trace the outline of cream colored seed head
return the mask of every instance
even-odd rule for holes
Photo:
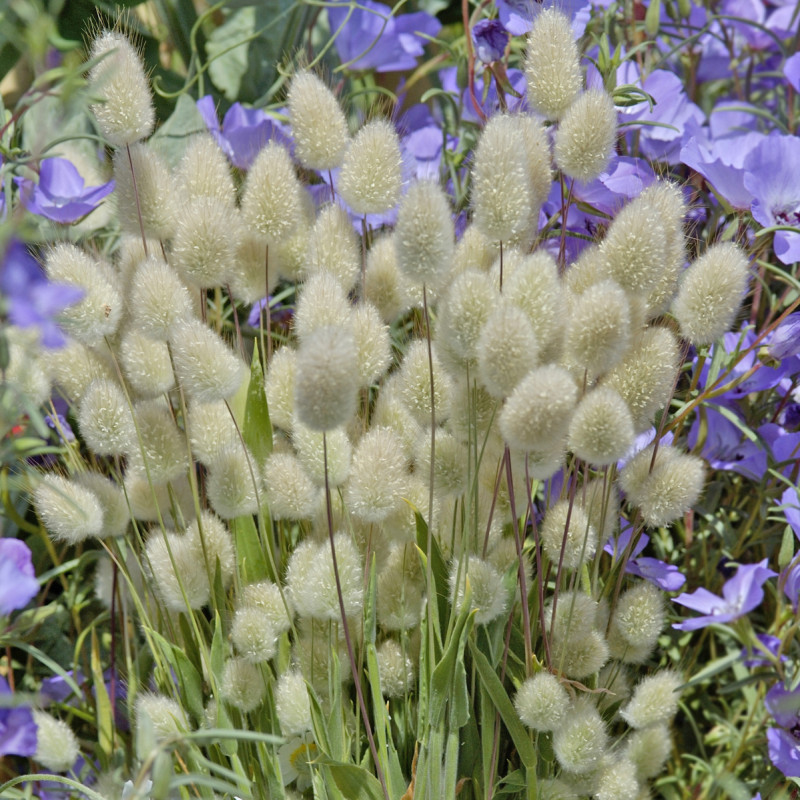
[[[397,262],[397,252],[393,235],[385,234],[375,239],[368,253],[366,267],[364,297],[377,308],[384,322],[391,323],[409,308],[410,302],[406,292],[404,276],[400,272]]]
[[[103,509],[96,495],[88,489],[59,475],[45,474],[33,493],[33,504],[42,523],[48,532],[55,540],[74,545],[90,537],[102,535],[104,520]]]
[[[265,388],[271,423],[287,432],[292,430],[294,415],[294,387],[297,362],[297,352],[291,347],[286,345],[275,352],[272,359],[269,363],[265,380]]]
[[[92,92],[101,101],[91,107],[103,135],[114,147],[124,147],[149,136],[153,131],[155,116],[148,82],[140,57],[126,37],[117,32],[105,31],[93,41],[90,53],[92,59],[101,59],[89,72],[89,82]]]
[[[116,380],[98,379],[91,383],[81,399],[78,414],[78,426],[87,446],[97,455],[121,456],[129,452],[136,444],[136,432],[130,407],[130,402]]]
[[[544,671],[536,674],[526,680],[520,687],[514,699],[514,704],[520,718],[525,725],[537,731],[551,731],[558,727],[564,717],[568,713],[569,701],[569,695],[556,676],[549,672]]]
[[[310,276],[302,286],[294,317],[294,329],[301,344],[318,328],[329,326],[346,326],[350,320],[351,307],[341,283],[334,275],[328,272],[320,272]]]
[[[186,148],[177,169],[176,180],[180,187],[181,196],[188,199],[197,199],[203,197],[213,198],[230,207],[234,206],[236,198],[236,191],[231,171],[226,157],[210,133],[201,133],[193,136],[187,141]]]
[[[607,167],[614,152],[617,124],[617,113],[611,98],[605,91],[592,89],[581,94],[565,112],[555,135],[554,155],[556,164],[564,174],[580,182],[587,183],[598,177]]]
[[[34,709],[32,713],[36,729],[36,751],[33,758],[47,770],[52,772],[61,773],[66,772],[73,767],[80,754],[79,745],[74,733],[68,724],[39,709]]]
[[[398,643],[390,639],[382,643],[377,652],[377,660],[380,679],[381,693],[385,698],[402,697],[409,691],[414,684],[414,666],[412,660],[403,651]]]
[[[672,670],[662,670],[654,675],[644,678],[636,687],[632,698],[626,707],[621,711],[621,715],[630,726],[637,729],[641,729],[654,725],[668,723],[677,713],[680,694],[678,690],[684,681],[680,674]]]
[[[73,480],[79,485],[87,489],[95,495],[103,511],[103,526],[99,538],[104,538],[120,536],[124,533],[131,518],[127,502],[124,494],[117,483],[99,473],[89,471],[76,474]]]
[[[138,266],[134,275],[128,304],[133,324],[147,337],[162,341],[167,340],[175,326],[191,318],[192,314],[192,301],[188,289],[181,281],[176,272],[158,257],[151,256]]]
[[[633,422],[629,409],[617,391],[609,387],[598,386],[587,393],[579,403],[570,423],[568,442],[569,448],[580,458],[594,466],[603,466],[612,464],[624,456],[632,445],[635,437]]]
[[[622,594],[616,606],[611,622],[608,638],[612,656],[627,663],[643,663],[652,654],[666,621],[665,594],[650,582],[642,580]]]
[[[579,61],[579,56],[569,17],[554,8],[542,10],[538,15],[528,36],[524,69],[527,80],[527,95],[529,104],[538,112],[550,120],[559,120],[573,103],[583,84]]]
[[[361,257],[360,244],[346,211],[340,204],[329,204],[322,209],[317,217],[311,236],[311,243],[307,271],[310,275],[319,272],[329,272],[338,280],[345,292],[350,291],[356,284],[360,275]]]
[[[543,549],[555,567],[561,562],[565,569],[576,569],[584,562],[591,559],[597,546],[597,533],[591,525],[587,516],[579,506],[574,505],[570,508],[570,502],[565,500],[557,503],[548,510],[542,523],[540,533]],[[563,561],[561,554],[563,549]]]
[[[206,489],[208,500],[215,512],[224,519],[233,519],[237,517],[255,514],[259,509],[260,502],[263,501],[260,471],[251,453],[237,441],[222,448],[209,467]]]
[[[297,419],[292,426],[292,442],[297,452],[297,456],[304,470],[313,483],[323,489],[326,483],[325,452],[327,448],[327,482],[330,487],[337,487],[345,482],[350,472],[352,455],[352,447],[344,429],[338,428],[325,432],[326,447],[323,446],[323,434],[306,426]]]
[[[264,481],[267,499],[272,517],[276,519],[298,520],[311,518],[316,511],[321,498],[320,489],[311,480],[296,457],[289,453],[273,453],[267,460],[264,469]]]
[[[267,239],[269,243],[276,243],[288,237],[297,225],[303,210],[301,187],[297,178],[290,155],[284,147],[271,140],[259,152],[248,173],[242,196],[241,209],[244,220],[249,226]]]
[[[346,119],[337,99],[326,85],[310,70],[301,70],[292,78],[287,97],[296,157],[306,168],[323,171],[333,169],[342,164],[349,139],[349,133]]]
[[[562,723],[556,728],[553,740],[553,745],[556,757],[561,767],[571,773],[582,774],[591,772],[599,766],[607,748],[608,738],[604,724],[593,702],[587,697],[578,700],[571,706]]]
[[[433,381],[433,399],[436,423],[440,424],[446,420],[450,413],[453,385],[452,380],[443,368],[435,346],[431,347],[431,359],[429,359],[427,342],[415,340],[408,348],[399,373],[398,388],[400,398],[417,422],[423,425],[430,425],[432,416],[431,401],[431,383],[430,374],[432,361]]]
[[[188,465],[186,443],[171,414],[163,402],[156,400],[149,400],[137,403],[134,407],[136,426],[135,436],[129,446],[129,469],[155,484],[160,484],[176,479],[185,473]]]
[[[235,254],[228,264],[226,276],[233,297],[246,303],[253,303],[272,293],[279,277],[276,265],[276,252],[283,243],[269,247],[269,265],[267,261],[267,240],[259,234],[253,234],[250,230],[240,228],[237,232],[238,237],[235,242]],[[306,237],[309,231],[303,230]]]
[[[361,386],[365,388],[373,385],[384,375],[391,365],[392,356],[390,335],[388,326],[384,325],[377,309],[370,302],[363,302],[353,310],[353,330],[357,351],[357,360]]]
[[[118,354],[123,372],[134,391],[143,398],[154,398],[164,394],[174,387],[175,381],[168,350],[167,343],[150,338],[136,328],[129,328],[123,335],[120,342]]]
[[[391,123],[385,120],[376,119],[364,125],[358,132],[346,152],[339,177],[339,191],[344,199],[356,214],[382,213],[394,207],[400,196],[402,178],[400,145],[398,136]]]

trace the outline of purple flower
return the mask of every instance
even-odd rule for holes
[[[524,34],[531,30],[534,18],[541,8],[555,6],[572,19],[573,33],[576,39],[582,35],[591,9],[590,4],[585,0],[560,0],[557,4],[552,0],[504,0],[495,0],[500,21],[505,29],[511,34],[516,36]],[[607,2],[599,2],[598,5],[607,5]]]
[[[790,526],[796,537],[800,540],[800,501],[796,488],[787,488],[783,493],[780,499],[779,503],[787,522]]]
[[[741,652],[741,656],[743,660],[743,664],[749,668],[768,666],[772,664],[774,659],[778,654],[782,640],[777,637],[762,633],[756,634],[756,638],[762,645],[763,649],[756,646],[744,647]],[[783,662],[788,660],[786,656],[782,655],[779,659]],[[764,651],[772,655],[773,659],[769,658]]]
[[[797,612],[800,599],[800,562],[787,567],[781,574],[779,584],[782,584],[784,593],[788,598],[795,613]]]
[[[631,551],[625,566],[625,572],[649,581],[664,591],[677,591],[684,585],[686,578],[675,566],[652,557],[643,557],[639,556],[649,542],[651,537],[643,533]],[[620,558],[628,546],[633,532],[633,527],[629,521],[622,519],[620,533],[616,540],[610,538],[604,547],[604,551],[610,554],[614,560]]]
[[[39,586],[35,576],[31,558],[31,551],[25,543],[17,539],[11,538],[0,538],[0,614],[7,615],[13,610],[24,608],[38,592]]]
[[[752,150],[745,161],[745,171],[744,184],[754,197],[751,209],[753,217],[763,226],[784,225],[800,227],[800,137],[772,135],[766,138]],[[800,260],[800,234],[789,231],[776,231],[774,239],[773,248],[776,255],[783,263],[790,264]]]
[[[41,342],[47,348],[61,347],[65,342],[65,338],[54,318],[66,308],[81,299],[83,292],[79,288],[48,282],[40,267],[25,245],[17,240],[12,240],[7,248],[0,266],[0,294],[5,296],[5,309],[11,322],[22,328],[38,326],[41,331]]]
[[[373,69],[377,72],[401,71],[415,68],[419,57],[423,55],[427,37],[436,37],[443,26],[436,18],[425,12],[394,15],[392,7],[372,0],[360,0],[356,9],[345,3],[336,3],[327,7],[331,32],[334,36],[340,59],[350,70],[364,70]]]
[[[765,700],[765,707],[775,720],[777,727],[770,728],[767,732],[768,747],[770,759],[776,768],[788,777],[800,777],[800,689],[790,690],[780,683],[773,686],[767,693]]]
[[[778,326],[768,340],[768,351],[771,356],[777,359],[782,360],[790,356],[800,355],[800,312],[796,312],[787,316]]]
[[[686,620],[680,623],[672,624],[674,628],[686,631],[693,631],[714,623],[727,623],[739,618],[753,610],[762,602],[764,595],[763,585],[768,578],[776,577],[776,573],[767,567],[767,558],[756,564],[739,565],[735,575],[724,583],[721,598],[702,587],[690,594],[682,593],[673,601],[693,610],[701,612],[703,616]]]
[[[484,19],[475,24],[472,30],[472,36],[477,56],[482,62],[488,64],[503,58],[505,49],[510,39],[510,34],[498,19]]]
[[[16,706],[10,704],[5,706],[0,699],[0,757],[8,755],[31,756],[35,754],[37,745],[37,727],[33,719],[32,711],[29,707],[20,705]],[[5,696],[10,699],[13,694],[5,678],[0,675],[0,697]]]
[[[783,71],[789,83],[796,91],[800,92],[800,52],[793,55],[786,60]]]
[[[208,94],[197,101],[196,106],[207,128],[231,163],[238,168],[244,170],[249,169],[261,148],[269,141],[274,139],[291,150],[291,139],[280,124],[268,117],[262,109],[246,108],[239,103],[234,103],[227,111],[220,127],[213,98]]]
[[[114,188],[115,184],[113,180],[95,187],[85,187],[84,180],[74,165],[68,160],[61,158],[49,158],[42,161],[40,165],[38,184],[29,179],[16,178],[15,181],[19,187],[21,201],[30,212],[60,223],[72,223],[89,214]]]

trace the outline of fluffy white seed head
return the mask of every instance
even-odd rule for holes
[[[404,276],[400,272],[397,261],[397,253],[393,235],[383,235],[375,240],[367,255],[364,294],[365,299],[376,307],[385,323],[390,323],[407,310],[410,302],[406,292]]]
[[[537,212],[547,198],[550,191],[552,180],[551,160],[552,160],[549,140],[547,132],[540,122],[532,116],[520,114],[513,117],[518,127],[527,159],[529,181],[531,186],[532,197],[534,210]]]
[[[309,70],[301,70],[292,78],[287,97],[296,157],[301,164],[310,169],[324,171],[339,167],[342,163],[349,139],[349,133],[346,119],[337,99],[324,82]]]
[[[638,800],[640,795],[641,787],[637,778],[637,772],[634,763],[628,758],[624,756],[613,760],[608,764],[603,766],[599,772],[597,779],[597,786],[593,797],[597,800]]]
[[[631,350],[618,365],[605,375],[602,383],[615,389],[627,403],[632,415],[636,432],[641,432],[650,425],[656,412],[667,403],[673,386],[680,359],[679,345],[674,335],[667,328],[652,326],[642,332]]]
[[[188,199],[178,212],[175,233],[170,254],[170,262],[188,283],[199,288],[209,288],[226,284],[231,265],[236,256],[238,244],[244,236],[238,214],[228,203],[217,198],[208,196]]]
[[[252,663],[246,657],[229,659],[225,664],[220,679],[220,694],[224,700],[244,713],[248,713],[258,708],[263,701],[266,691],[265,681],[260,669]]]
[[[672,742],[669,729],[666,724],[655,724],[645,728],[633,731],[626,740],[625,756],[635,765],[638,780],[643,781],[655,777],[661,773],[672,751]]]
[[[119,384],[115,381],[107,379],[98,379],[91,383],[81,399],[78,411],[78,426],[87,446],[97,455],[106,455],[119,456],[127,453],[136,445],[136,432],[129,402]]]
[[[401,202],[394,237],[398,267],[407,278],[418,284],[433,284],[450,265],[454,248],[454,226],[449,202],[437,181],[421,180],[412,183]]]
[[[368,302],[360,303],[352,312],[352,324],[357,353],[357,361],[361,387],[367,388],[376,383],[385,373],[391,364],[392,356],[391,343],[389,329],[383,322],[377,308]]]
[[[267,243],[265,237],[243,228],[235,240],[235,254],[228,265],[225,277],[229,282],[230,291],[233,296],[245,303],[252,303],[271,293],[278,281],[278,272],[275,263],[275,252],[280,245],[271,246],[269,250],[269,270],[267,262]]]
[[[119,150],[113,155],[113,168],[115,183],[115,194],[118,207],[118,218],[124,231],[140,235],[143,226],[145,236],[160,240],[170,239],[174,232],[178,209],[180,204],[174,179],[165,160],[145,142],[131,145],[129,149]]]
[[[78,742],[74,733],[68,724],[39,709],[33,709],[33,720],[36,726],[36,751],[33,758],[47,770],[56,773],[66,772],[72,768],[80,753]]]
[[[316,219],[311,236],[311,242],[307,269],[308,273],[329,272],[338,280],[345,292],[350,291],[359,280],[361,261],[360,244],[346,211],[340,204],[328,204],[320,212]]]
[[[473,208],[473,223],[481,233],[493,242],[508,242],[523,238],[536,220],[537,208],[533,194],[527,157],[520,149],[520,130],[514,118],[506,115],[495,115],[487,123],[476,146],[471,174],[471,200]]]
[[[467,489],[468,476],[467,469],[469,457],[466,444],[451,433],[437,431],[435,445],[433,478],[436,496],[440,498],[448,496],[462,496]],[[417,441],[415,451],[415,468],[418,474],[425,476],[425,481],[429,480],[430,473],[431,439],[429,430],[421,433]]]
[[[614,533],[619,522],[619,514],[620,500],[618,491],[615,484],[602,478],[596,478],[587,482],[580,492],[580,499],[582,508],[588,516],[591,524],[598,532],[599,541],[605,542]]]
[[[181,533],[169,532],[165,533],[157,528],[151,532],[145,546],[144,569],[162,603],[171,611],[184,611],[188,608],[199,609],[208,603],[210,592],[210,584],[209,577],[200,543],[191,537]]]
[[[517,385],[537,363],[539,347],[531,323],[522,309],[504,300],[488,318],[481,332],[477,352],[479,378],[488,393],[494,398],[501,399],[509,395]]]
[[[282,673],[279,677],[275,687],[275,699],[276,711],[283,735],[288,737],[305,733],[312,728],[311,710],[305,680],[301,672],[296,670],[289,670]]]
[[[312,518],[321,500],[320,489],[311,480],[296,457],[289,453],[273,453],[268,459],[264,468],[264,480],[267,499],[272,517],[276,519],[300,520]]]
[[[357,350],[351,328],[339,324],[316,328],[302,341],[297,354],[294,401],[295,408],[298,419],[312,429],[320,431],[330,430],[346,424],[356,411],[358,380]]]
[[[396,641],[389,639],[382,643],[377,651],[377,660],[380,679],[380,687],[381,693],[385,698],[402,697],[409,691],[414,684],[414,667],[412,661]]]
[[[123,481],[124,490],[133,518],[147,522],[157,522],[162,519],[166,525],[180,526],[184,521],[193,519],[195,515],[194,499],[187,475],[166,484],[153,485],[145,476],[129,470]]]
[[[320,272],[309,277],[302,287],[294,318],[294,329],[301,344],[313,331],[322,327],[346,324],[350,320],[351,308],[342,284],[334,275],[328,272]]]
[[[197,199],[203,197],[212,198],[232,208],[235,204],[236,192],[232,174],[226,157],[210,133],[200,133],[193,136],[187,141],[186,148],[176,171],[176,181],[180,188],[180,195],[185,198]]]
[[[96,498],[102,508],[103,516],[102,528],[99,537],[103,538],[121,536],[125,531],[131,518],[125,495],[114,481],[97,472],[83,472],[75,475],[73,479],[75,483],[90,491]]]
[[[275,352],[268,366],[265,382],[265,390],[271,423],[287,432],[291,431],[294,418],[294,387],[296,372],[296,351],[288,346],[284,346]]]
[[[422,612],[424,597],[424,577],[415,545],[397,544],[391,547],[378,575],[378,588],[377,613],[380,624],[385,630],[407,630],[419,624]]]
[[[463,559],[456,559],[451,566],[449,581],[450,587],[450,597],[457,614],[465,602],[467,582],[470,590],[470,608],[476,610],[474,619],[477,624],[487,624],[504,613],[508,607],[509,593],[498,570],[489,562],[472,555],[467,562]]]
[[[522,450],[546,450],[564,437],[578,397],[577,387],[571,376],[564,368],[551,364],[532,370],[517,386],[508,398],[499,418],[500,431],[508,444]]]
[[[601,375],[619,363],[629,349],[631,340],[630,319],[630,305],[623,289],[613,281],[607,280],[590,285],[582,294],[571,298],[569,317],[565,330],[564,357],[569,364],[575,366],[580,372],[587,371],[590,377]]]
[[[540,357],[542,361],[554,360],[560,350],[564,320],[564,290],[559,277],[557,264],[551,255],[542,249],[521,260],[518,269],[508,270],[503,285],[503,297],[523,310],[529,319],[540,347]]]
[[[232,538],[230,532],[224,522],[212,514],[204,511],[199,519],[192,521],[186,529],[185,538],[191,539],[200,549],[201,554],[208,566],[209,577],[213,579],[218,563],[223,587],[227,588],[233,580],[236,564],[236,556]]]
[[[620,485],[630,503],[640,509],[644,522],[651,527],[666,526],[691,508],[701,494],[705,479],[705,468],[702,459],[694,455],[682,453],[671,446],[659,446],[652,469],[653,445],[635,455],[620,473]]]
[[[463,232],[455,247],[451,266],[440,283],[444,283],[467,269],[475,269],[485,272],[489,272],[498,255],[498,246],[490,240],[473,224],[469,224]]]
[[[607,607],[603,604],[599,603],[584,593],[571,591],[566,592],[561,591],[558,596],[558,603],[549,602],[545,609],[545,622],[549,629],[552,619],[555,604],[555,619],[553,623],[553,632],[556,637],[563,640],[570,639],[580,639],[587,636],[598,627],[605,627],[607,620]]]
[[[615,389],[604,386],[598,386],[587,393],[578,404],[569,425],[568,446],[577,456],[594,466],[604,466],[614,463],[625,455],[634,442],[635,434],[631,414],[623,399]]]
[[[48,251],[44,269],[51,281],[77,287],[85,293],[81,300],[64,310],[59,316],[65,329],[71,336],[89,346],[102,344],[103,340],[115,333],[122,317],[123,304],[117,280],[109,265],[94,258],[74,245],[66,242],[57,244]]]
[[[573,679],[584,681],[597,673],[607,662],[609,658],[609,648],[604,636],[599,630],[593,630],[581,638],[571,636],[565,639],[554,637],[551,646],[554,662],[565,675]]]
[[[239,388],[246,375],[246,367],[218,335],[199,320],[191,320],[172,327],[170,339],[176,376],[189,397],[198,402],[213,402],[231,397]]]
[[[630,698],[632,691],[631,674],[629,668],[617,661],[609,661],[597,675],[597,688],[605,691],[598,697],[598,708],[603,714],[612,706],[619,706]]]
[[[292,441],[303,469],[311,480],[321,488],[325,486],[325,449],[323,445],[323,434],[306,426],[297,420],[292,427]],[[342,427],[326,432],[328,485],[336,488],[345,482],[350,472],[352,455],[352,448],[346,432]]]
[[[187,428],[193,457],[208,468],[226,448],[239,444],[240,440],[235,423],[227,406],[223,401],[205,403],[192,403],[189,408],[187,419]]]
[[[528,36],[524,68],[527,81],[527,99],[532,108],[550,120],[559,120],[574,101],[580,91],[583,82],[579,62],[579,56],[569,17],[552,7],[539,13]]]
[[[165,404],[157,400],[139,402],[133,407],[136,424],[136,434],[129,446],[129,469],[157,484],[173,480],[184,474],[188,466],[186,442]]]
[[[402,401],[415,419],[422,425],[431,425],[431,393],[430,364],[426,341],[415,340],[408,348],[399,373],[398,390]],[[436,347],[432,344],[433,380],[433,401],[437,425],[449,416],[454,383],[444,370],[438,357]]]
[[[665,254],[667,250],[666,226],[662,223],[660,207],[649,194],[643,194],[631,201],[614,217],[600,246],[606,273],[623,288],[634,293],[647,293],[657,286],[665,267]]]
[[[555,135],[554,156],[557,165],[565,175],[584,183],[594,180],[606,169],[614,152],[617,123],[617,113],[612,99],[605,90],[590,89],[579,95],[565,112]]]
[[[157,257],[152,256],[139,264],[133,276],[128,306],[134,325],[147,337],[161,341],[168,339],[174,326],[191,318],[192,314],[192,302],[191,295],[174,270]]]
[[[270,246],[269,259],[270,282],[279,278],[289,281],[295,282],[304,278],[306,274],[310,256],[311,244],[310,238],[314,226],[316,215],[316,209],[313,198],[308,190],[303,188],[301,193],[303,212],[293,232],[286,238]]]
[[[588,698],[582,698],[572,705],[555,731],[553,738],[553,746],[557,760],[565,771],[581,775],[592,772],[600,766],[601,760],[607,749],[608,738],[604,724],[596,708]]]
[[[53,539],[73,545],[83,541],[88,538],[101,536],[103,532],[104,515],[102,506],[96,495],[86,487],[56,474],[45,474],[35,489],[33,495],[33,503],[40,520]]]
[[[166,343],[149,337],[136,328],[129,328],[122,336],[119,344],[118,353],[121,367],[126,379],[138,396],[145,398],[154,398],[169,392],[176,384]]]
[[[561,559],[561,552],[563,546],[563,567],[567,569],[576,569],[593,556],[597,545],[597,533],[591,525],[587,516],[579,506],[575,505],[570,509],[569,501],[565,500],[557,503],[548,510],[540,527],[540,536],[545,553],[555,566]]]
[[[628,663],[643,663],[652,654],[666,621],[664,593],[648,581],[640,581],[621,595],[614,611],[607,637],[612,657]]]
[[[551,731],[558,727],[568,712],[570,699],[568,693],[556,676],[549,672],[543,671],[536,674],[524,681],[520,687],[514,699],[514,704],[520,718],[525,725],[537,731]]]
[[[252,455],[238,441],[222,448],[209,467],[206,489],[209,502],[217,514],[225,520],[257,513],[262,496],[261,477],[260,471]]]
[[[163,695],[147,692],[137,694],[136,703],[136,714],[137,724],[141,724],[142,717],[147,717],[152,726],[156,742],[163,742],[173,737],[189,730],[189,723],[184,710],[178,702]]]
[[[400,143],[398,136],[391,123],[377,118],[365,124],[358,132],[346,152],[339,177],[339,191],[344,199],[356,214],[382,213],[394,207],[399,199],[402,180]]]
[[[499,294],[490,276],[485,273],[474,270],[467,270],[456,277],[442,303],[437,331],[437,338],[441,350],[460,365],[465,366],[476,362],[483,329],[499,299]]]
[[[99,101],[91,107],[104,137],[115,147],[124,147],[147,137],[152,133],[155,119],[149,84],[140,57],[127,38],[118,32],[105,31],[93,41],[90,53],[92,59],[103,57],[89,72],[89,83],[93,94]]]
[[[266,622],[277,636],[288,630],[291,626],[289,614],[293,617],[293,611],[290,605],[287,613],[288,598],[285,604],[280,587],[268,580],[243,586],[240,597],[241,603],[240,608],[257,608],[265,617]]]
[[[663,670],[653,675],[645,678],[636,686],[633,696],[630,701],[620,713],[627,723],[633,728],[642,729],[654,725],[668,723],[677,713],[680,694],[678,690],[684,681],[679,673],[671,670]]]
[[[291,234],[303,212],[303,203],[301,189],[290,155],[282,145],[272,141],[260,150],[248,173],[242,196],[241,207],[244,221],[271,243],[276,243],[286,238]]]
[[[743,250],[731,243],[718,243],[711,247],[689,267],[682,277],[679,290],[672,307],[673,313],[680,323],[682,335],[697,346],[710,344],[721,337],[732,325],[742,301],[748,280],[748,262]]]
[[[353,515],[367,522],[381,522],[402,503],[408,481],[408,466],[401,442],[395,433],[386,428],[372,428],[360,441],[354,453],[352,467],[345,491],[345,499],[348,508]]]

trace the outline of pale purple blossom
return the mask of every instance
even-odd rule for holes
[[[487,64],[502,59],[510,38],[510,34],[498,19],[484,19],[475,24],[471,32],[472,37],[478,59]]]
[[[71,162],[62,158],[47,158],[40,163],[38,183],[32,179],[14,178],[20,190],[20,200],[30,212],[60,223],[73,223],[92,212],[113,189],[116,183],[112,180],[98,186],[86,187],[83,178]]]
[[[741,654],[743,660],[743,664],[749,668],[763,667],[770,666],[778,656],[782,640],[778,637],[762,633],[758,633],[755,638],[757,639],[761,646],[753,645],[742,649]],[[780,655],[780,661],[784,662],[789,659],[784,655]],[[772,659],[768,656],[772,655]]]
[[[763,584],[769,579],[778,574],[767,567],[767,558],[756,564],[744,564],[739,566],[735,574],[723,585],[721,598],[702,587],[691,593],[684,593],[674,598],[674,602],[701,613],[703,615],[673,624],[674,628],[685,631],[693,631],[715,623],[727,623],[737,619],[755,609],[762,601],[764,597]]]
[[[769,690],[765,698],[765,707],[775,721],[777,727],[771,727],[767,732],[768,749],[770,758],[775,767],[788,777],[800,777],[800,689],[789,690],[783,683],[777,683]]]
[[[7,755],[30,756],[35,755],[37,744],[37,727],[33,719],[31,708],[25,705],[11,705],[5,706],[0,703],[0,757]],[[6,679],[0,675],[0,696],[5,696],[10,698],[13,694]]]
[[[31,551],[25,543],[15,538],[0,538],[0,614],[7,615],[15,610],[24,608],[39,591],[39,585],[34,573],[31,557]]]
[[[796,91],[800,92],[800,52],[798,52],[789,57],[786,61],[784,65],[783,71],[786,78],[789,83]]]
[[[676,566],[655,558],[640,555],[651,539],[647,534],[642,533],[629,553],[625,566],[625,572],[649,581],[664,591],[678,591],[684,584],[686,579]],[[610,554],[615,561],[624,555],[629,545],[633,531],[633,527],[629,521],[621,519],[621,527],[619,536],[615,539],[611,536],[604,546],[604,551]]]

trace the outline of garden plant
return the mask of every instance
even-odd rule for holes
[[[322,0],[8,1],[0,18],[0,798],[111,800],[316,798],[320,800],[797,798],[800,794],[800,278],[800,6],[789,0],[461,0]]]

